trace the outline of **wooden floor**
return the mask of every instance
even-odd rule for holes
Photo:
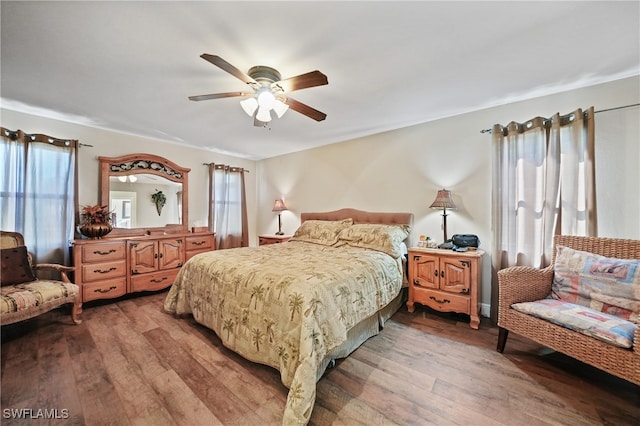
[[[57,310],[26,322],[2,327],[1,392],[2,424],[142,425],[253,425],[280,424],[287,394],[276,370],[247,361],[224,348],[214,333],[195,323],[192,318],[177,319],[161,311],[166,293],[162,292],[84,308],[82,325],[72,325],[66,311]],[[479,331],[468,328],[468,317],[435,313],[419,306],[412,315],[404,307],[389,321],[381,334],[368,340],[348,358],[341,360],[318,382],[316,404],[309,424],[318,425],[571,425],[640,425],[640,390],[635,386],[511,334],[504,354],[496,353],[497,330],[484,318]],[[45,409],[58,420],[10,418],[20,413],[33,417],[45,417]]]

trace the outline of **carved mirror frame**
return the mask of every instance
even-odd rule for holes
[[[98,157],[100,164],[100,172],[99,193],[100,205],[110,205],[110,176],[124,176],[134,174],[152,174],[182,184],[182,209],[181,224],[170,225],[172,231],[187,231],[188,227],[188,174],[191,168],[184,168],[163,157],[151,154],[137,153],[118,157]],[[108,237],[131,235],[142,235],[167,230],[168,226],[164,227],[113,228]]]

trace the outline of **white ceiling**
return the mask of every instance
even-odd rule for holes
[[[640,74],[640,2],[485,2],[481,1],[345,2],[241,2],[93,2],[1,2],[1,107],[199,147],[256,160],[355,138],[484,108]],[[258,128],[239,106],[239,97],[197,102],[187,100],[190,95],[247,90],[244,83],[199,57],[203,53],[217,54],[243,71],[255,65],[273,66],[286,78],[317,69],[328,75],[329,85],[296,91],[292,97],[327,114],[327,120],[318,123],[292,110],[271,122],[270,129]]]

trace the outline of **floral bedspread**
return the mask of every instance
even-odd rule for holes
[[[402,266],[401,261],[381,252],[348,246],[333,247],[297,241],[291,241],[286,243],[253,247],[212,251],[195,256],[183,266],[164,303],[166,312],[177,314],[192,313],[196,321],[214,330],[224,345],[250,360],[271,366],[280,371],[282,383],[290,390],[283,419],[283,424],[307,424],[315,401],[317,380],[322,372],[318,370],[326,354],[347,339],[347,332],[351,327],[374,314],[396,297],[402,286]]]

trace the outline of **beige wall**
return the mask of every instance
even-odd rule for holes
[[[95,204],[99,201],[98,196],[99,162],[97,157],[104,156],[112,157],[135,153],[149,153],[162,156],[183,167],[190,168],[189,177],[189,226],[206,226],[208,211],[208,181],[207,168],[203,163],[224,163],[250,170],[246,180],[246,189],[248,209],[249,230],[252,240],[256,240],[256,204],[257,200],[256,189],[256,162],[249,160],[217,154],[212,152],[146,138],[39,117],[2,109],[2,126],[14,130],[20,129],[29,133],[41,133],[60,138],[78,139],[82,143],[92,145],[94,147],[81,147],[79,151],[79,205]]]
[[[451,190],[458,209],[448,216],[448,233],[476,233],[481,239],[481,248],[488,250],[491,245],[490,210],[490,135],[479,133],[497,123],[505,124],[511,121],[525,121],[535,116],[550,116],[556,112],[564,113],[594,105],[597,111],[640,102],[640,76],[619,81],[470,113],[372,136],[255,162],[164,142],[5,110],[1,110],[3,127],[75,139],[94,146],[81,148],[79,159],[79,199],[81,204],[92,204],[98,201],[98,156],[117,156],[138,152],[161,155],[182,166],[190,168],[189,226],[207,224],[207,169],[201,163],[218,162],[244,167],[252,172],[246,177],[250,244],[256,245],[259,233],[274,234],[277,229],[277,216],[271,212],[275,198],[284,198],[290,210],[282,213],[283,231],[293,233],[299,224],[300,213],[306,211],[326,211],[346,207],[377,211],[407,211],[415,214],[413,242],[420,233],[442,241],[441,213],[428,208],[440,187]],[[596,114],[597,150],[596,154],[599,227],[599,235],[640,239],[640,169],[639,107]],[[490,300],[490,257],[486,255],[483,264],[482,312],[488,315]]]
[[[277,218],[270,212],[274,198],[283,197],[290,210],[282,213],[283,231],[293,233],[299,224],[300,213],[306,211],[324,211],[347,207],[378,211],[407,211],[415,214],[413,241],[422,233],[439,241],[443,240],[441,212],[428,209],[440,187],[451,190],[458,209],[447,216],[448,233],[473,233],[479,236],[482,248],[489,250],[491,246],[491,213],[490,209],[491,185],[490,152],[491,135],[479,133],[497,123],[506,124],[513,120],[521,122],[537,116],[550,116],[557,112],[563,114],[593,105],[597,111],[640,102],[640,77],[635,77],[614,82],[475,112],[359,139],[264,160],[258,163],[258,230],[262,233],[273,233],[277,228]],[[596,161],[600,235],[640,239],[640,189],[639,108],[635,107],[621,111],[596,114],[597,146]],[[482,313],[488,314],[490,301],[490,258],[487,254],[483,263]]]

